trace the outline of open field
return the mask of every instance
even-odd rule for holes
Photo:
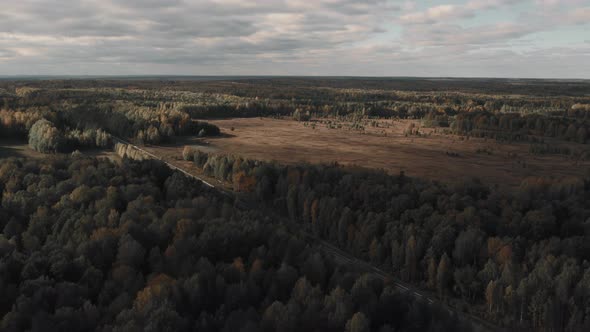
[[[336,161],[342,164],[384,169],[393,174],[404,171],[406,175],[446,181],[469,177],[478,177],[486,183],[503,185],[516,186],[527,176],[583,176],[590,162],[586,161],[576,161],[566,156],[558,155],[535,155],[529,153],[529,143],[498,143],[493,140],[476,139],[462,140],[458,136],[436,133],[430,129],[420,129],[426,136],[405,136],[404,131],[412,120],[385,121],[390,128],[367,128],[366,133],[345,129],[328,129],[324,124],[317,124],[315,130],[301,122],[285,120],[254,118],[253,117],[210,121],[219,126],[226,135],[218,138],[207,138],[208,145],[198,147],[208,152],[220,152],[240,155],[260,160],[274,160],[285,163],[295,163],[303,161],[314,163],[328,163]],[[181,154],[182,146],[158,148],[159,152],[168,157]],[[183,144],[193,145],[204,140],[185,140]],[[477,149],[489,151],[491,153],[478,153]]]
[[[31,149],[28,145],[26,141],[24,141],[13,139],[0,139],[0,158],[8,158],[12,157],[19,158],[26,158],[24,157],[33,158],[39,158],[44,155]]]

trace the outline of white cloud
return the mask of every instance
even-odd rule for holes
[[[585,7],[587,8],[581,8],[570,11],[566,16],[565,19],[569,22],[576,24],[590,24],[590,7]]]
[[[400,17],[401,22],[405,24],[431,24],[451,21],[463,18],[474,17],[480,12],[484,10],[496,9],[503,6],[512,5],[525,1],[523,0],[473,0],[465,2],[464,4],[443,4],[430,7],[422,11],[408,13]]]
[[[473,16],[472,12],[466,10],[462,7],[454,5],[441,5],[429,8],[425,11],[421,12],[416,12],[407,14],[400,17],[401,22],[407,24],[423,24],[434,23],[445,20],[451,20]]]

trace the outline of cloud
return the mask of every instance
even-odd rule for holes
[[[460,5],[452,4],[444,4],[430,7],[423,11],[413,12],[404,15],[400,17],[401,24],[429,24],[452,21],[459,19],[475,17],[480,11],[487,10],[496,9],[503,6],[513,5],[524,1],[522,0],[472,0]]]
[[[587,0],[563,0],[558,3],[551,0],[485,0],[457,1],[424,7],[424,2],[388,0],[130,0],[62,0],[58,6],[52,0],[21,0],[5,4],[0,14],[0,74],[272,74],[393,75],[412,70],[418,75],[428,68],[431,74],[449,76],[463,71],[450,71],[450,61],[472,64],[488,62],[495,56],[501,56],[495,69],[504,65],[512,70],[520,59],[542,58],[538,53],[525,53],[522,47],[535,48],[535,40],[528,38],[535,33],[569,27],[582,31],[586,28],[590,13]],[[477,24],[480,15],[511,9],[518,3],[526,7],[517,20],[507,20],[499,14],[493,19]],[[542,57],[544,65],[554,59],[556,67],[565,55],[556,52]],[[578,56],[570,61],[580,61]]]
[[[576,6],[583,5],[584,3],[588,4],[588,0],[534,0],[537,6],[548,8],[568,6]]]
[[[435,23],[444,20],[454,20],[454,19],[470,17],[474,16],[473,12],[466,10],[462,7],[454,5],[441,5],[429,8],[425,11],[421,12],[416,12],[404,15],[400,17],[401,23],[414,24],[424,24]]]
[[[439,25],[435,27],[425,26],[412,27],[406,30],[402,36],[404,41],[407,45],[424,46],[462,46],[504,44],[507,41],[522,37],[536,31],[535,29],[525,25],[510,23],[501,23],[492,25],[484,25],[473,28],[464,28],[458,25]]]
[[[585,7],[587,8],[582,8],[574,10],[568,13],[565,18],[567,21],[576,24],[588,24],[590,21],[590,7]]]
[[[396,11],[397,7],[390,5],[388,1],[372,0],[361,3],[351,0],[297,1],[265,1],[261,6],[259,1],[214,0],[208,1],[107,0],[103,1],[68,1],[58,8],[50,1],[34,1],[26,0],[7,8],[2,15],[6,18],[0,22],[0,44],[16,43],[42,50],[45,58],[64,55],[64,49],[74,45],[80,48],[101,46],[103,49],[75,50],[71,52],[78,62],[85,56],[91,61],[94,53],[101,60],[104,47],[108,47],[112,58],[126,61],[191,62],[188,53],[193,51],[192,62],[198,63],[200,59],[214,57],[227,59],[227,54],[265,54],[269,52],[289,52],[306,48],[327,48],[365,38],[380,31],[379,10]]]

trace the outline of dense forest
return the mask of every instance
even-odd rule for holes
[[[189,331],[411,331],[470,330],[444,309],[428,305],[396,290],[376,277],[349,266],[337,264],[299,236],[291,233],[278,222],[256,211],[240,210],[233,206],[231,200],[178,173],[173,173],[162,164],[153,161],[133,162],[125,159],[121,164],[78,156],[48,158],[43,161],[20,159],[0,159],[0,186],[2,190],[0,214],[0,329],[4,331]]]
[[[238,156],[208,154],[187,146],[183,152],[183,157],[194,162],[208,175],[233,184],[235,192],[249,192],[269,207],[302,224],[306,229],[357,256],[387,269],[406,281],[420,284],[459,309],[481,315],[506,326],[540,329],[577,331],[590,328],[590,233],[590,180],[527,178],[515,193],[488,187],[476,180],[445,184],[409,178],[403,175],[393,176],[377,171],[344,168],[337,165],[311,165],[289,166],[244,159]]]

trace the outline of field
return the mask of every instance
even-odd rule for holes
[[[446,135],[428,128],[421,128],[422,136],[407,136],[403,133],[411,122],[420,123],[412,120],[382,121],[379,128],[367,128],[365,133],[346,129],[329,129],[325,124],[316,123],[315,130],[301,122],[266,118],[237,118],[211,121],[220,127],[227,135],[217,138],[185,142],[189,144],[201,143],[200,148],[208,152],[220,152],[240,155],[260,160],[274,160],[284,163],[310,162],[315,163],[328,163],[336,161],[344,165],[355,165],[372,168],[384,169],[393,174],[404,171],[406,175],[444,181],[451,181],[461,178],[476,177],[481,179],[486,183],[513,186],[519,185],[522,179],[528,176],[583,176],[590,162],[573,160],[567,156],[557,155],[548,155],[540,156],[529,153],[529,143],[500,143],[490,139],[471,138],[466,140],[454,135]],[[167,155],[174,153],[180,154],[182,147],[178,146],[175,151],[169,147],[162,150]]]

